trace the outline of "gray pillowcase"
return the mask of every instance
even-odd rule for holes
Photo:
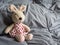
[[[6,3],[10,4],[8,3],[13,4],[28,4],[32,2],[32,0],[1,0],[0,2]]]
[[[4,23],[2,15],[0,13],[0,35],[6,27],[6,25]]]

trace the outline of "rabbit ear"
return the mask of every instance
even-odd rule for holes
[[[26,10],[26,6],[24,5],[20,5],[22,6],[18,7],[21,12],[22,10],[22,12]]]
[[[15,5],[11,4],[9,7],[10,11],[13,12],[17,13],[18,10]]]

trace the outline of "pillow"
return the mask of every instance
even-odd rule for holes
[[[52,5],[52,2],[55,0],[35,0],[36,3],[41,4],[47,8],[49,9]]]
[[[0,35],[6,27],[6,25],[4,23],[2,15],[0,13]]]
[[[4,3],[15,4],[25,4],[26,5],[32,2],[32,0],[3,0]]]

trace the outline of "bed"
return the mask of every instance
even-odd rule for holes
[[[30,0],[0,0],[0,45],[60,45],[60,8],[59,5],[60,7],[59,3],[60,5],[60,0],[32,0],[34,1]],[[25,12],[23,13],[26,15],[26,19],[25,19],[24,23],[30,27],[31,29],[31,33],[34,35],[32,40],[28,41],[26,41],[22,43],[16,41],[12,38],[5,34],[4,33],[4,29],[9,25],[13,22],[12,21],[10,15],[11,17],[10,13],[11,14],[8,9],[8,6],[11,4],[13,4],[17,6],[23,4],[27,6],[27,8]]]

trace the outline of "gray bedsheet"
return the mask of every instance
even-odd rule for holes
[[[50,28],[53,26],[52,23],[55,19],[56,17],[55,18],[56,15],[51,11],[45,8],[40,5],[36,4],[31,4],[29,7],[29,9],[26,16],[26,20],[25,23],[29,26],[30,26],[31,29],[33,34],[34,34],[34,37],[32,41],[28,41],[28,44],[31,45],[57,45],[57,44],[56,40],[55,42],[52,36],[55,36],[55,34],[51,32]],[[52,20],[53,20],[53,21],[52,22]],[[57,24],[57,23],[56,22],[56,24]],[[53,29],[52,30],[53,32]]]
[[[13,39],[9,37],[6,36],[8,35],[1,35],[0,38],[0,45],[60,45],[60,14],[57,12],[53,10],[53,11],[46,8],[41,5],[39,5],[35,3],[33,4],[29,4],[27,7],[27,9],[25,13],[26,14],[26,18],[24,22],[26,24],[31,28],[31,34],[32,32],[34,36],[32,40],[31,41],[27,41],[22,43],[17,42]],[[2,13],[4,14],[0,14],[1,19],[0,20],[1,25],[0,26],[0,30],[2,30],[0,33],[2,33],[2,31],[7,27],[5,23],[4,25],[4,21],[2,21],[4,17],[7,18],[9,22],[10,19],[11,18],[8,16],[7,16],[9,12],[7,10],[7,6],[10,4],[4,4],[4,7],[1,8],[0,6],[1,13]],[[5,16],[1,16],[5,14],[6,14]],[[11,22],[9,24],[13,22],[11,20]],[[8,17],[9,17],[8,19],[7,17]]]

